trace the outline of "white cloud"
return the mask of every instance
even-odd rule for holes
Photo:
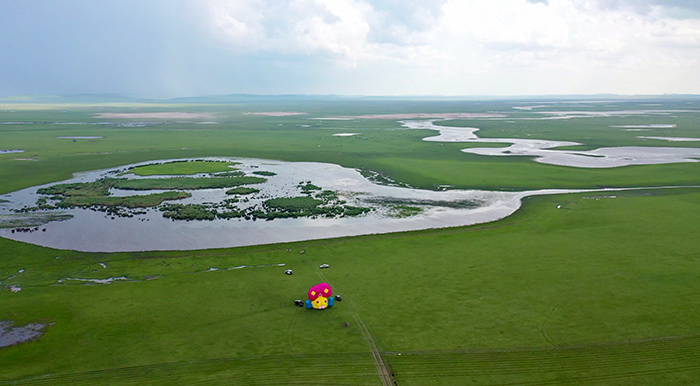
[[[264,0],[250,0],[241,2],[221,1],[212,1],[208,10],[213,32],[223,41],[230,45],[240,49],[259,49],[263,48],[266,38],[262,22],[263,15],[259,12],[260,7],[264,4]]]
[[[571,93],[700,93],[700,0],[260,0],[160,0],[156,2],[88,2],[72,0],[73,8],[48,3],[44,8],[16,2],[0,3],[0,31],[13,38],[0,41],[1,51],[14,53],[0,63],[0,72],[18,74],[0,86],[0,90],[45,90],[49,93],[69,87],[81,92],[88,90],[111,90],[179,94],[245,92],[264,93],[412,94],[512,94]]]
[[[209,1],[208,8],[212,31],[219,40],[231,49],[242,52],[274,52],[286,55],[328,55],[347,65],[353,65],[366,57],[363,47],[370,29],[364,16],[369,9],[365,3],[353,0],[294,0],[290,1],[250,0],[233,1],[215,0]]]
[[[698,92],[698,73],[692,68],[700,66],[700,20],[692,19],[680,20],[666,17],[658,6],[653,6],[649,12],[632,12],[630,6],[605,7],[590,0],[584,8],[575,0],[550,0],[547,6],[524,1],[504,0],[497,2],[452,0],[446,5],[441,30],[433,47],[453,53],[452,63],[444,63],[444,67],[458,67],[463,78],[476,74],[489,79],[492,93],[528,93],[605,92],[633,93],[674,92]],[[471,93],[469,88],[461,93]]]
[[[700,43],[700,22],[692,19],[678,20],[665,17],[660,7],[646,3],[617,0],[550,0],[545,5],[542,1],[504,0],[496,2],[485,0],[454,0],[446,2],[437,10],[435,3],[422,9],[418,1],[396,8],[401,17],[391,16],[391,7],[384,2],[377,3],[365,0],[295,0],[284,2],[257,0],[228,1],[210,0],[211,24],[216,36],[232,48],[238,50],[294,53],[305,55],[331,55],[341,61],[359,62],[393,58],[410,58],[417,52],[437,52],[447,46],[476,44],[485,52],[498,52],[502,57],[508,51],[519,57],[525,50],[536,56],[556,49],[562,58],[578,52],[602,59],[612,58],[617,54],[628,55],[641,46],[658,49],[667,46],[697,47]],[[643,4],[651,7],[648,13],[629,12],[633,8],[641,8]],[[552,55],[543,55],[550,61]]]

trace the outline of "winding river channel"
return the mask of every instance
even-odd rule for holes
[[[71,216],[68,220],[47,222],[34,232],[12,232],[10,228],[0,229],[0,236],[19,241],[61,249],[100,252],[162,250],[184,250],[252,245],[346,236],[459,226],[488,222],[508,216],[519,208],[521,199],[526,196],[570,192],[574,190],[544,190],[520,192],[503,192],[472,190],[433,191],[375,184],[356,170],[332,164],[301,162],[296,163],[256,159],[230,158],[211,158],[217,160],[238,162],[237,169],[249,173],[262,170],[277,173],[264,183],[256,185],[260,197],[281,197],[298,195],[299,182],[310,182],[325,189],[336,191],[348,204],[374,208],[372,212],[357,217],[277,219],[271,221],[238,219],[218,219],[210,221],[177,221],[164,218],[159,210],[151,209],[131,217],[115,217],[102,212],[79,208],[57,211]],[[5,219],[22,214],[13,214],[14,209],[34,205],[38,197],[39,186],[0,196],[5,201],[0,206],[0,216]],[[224,200],[226,189],[192,190],[192,197],[179,201],[183,203],[200,203]],[[79,174],[74,178],[65,182],[88,182],[117,173],[122,167]],[[421,208],[422,212],[412,216],[397,216],[391,213],[396,204]],[[124,195],[124,191],[114,191],[111,195]]]

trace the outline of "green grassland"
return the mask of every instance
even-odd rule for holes
[[[178,191],[167,191],[169,192],[153,193],[146,195],[124,196],[120,197],[114,196],[72,196],[64,198],[60,203],[60,207],[79,207],[100,206],[115,207],[138,208],[148,208],[156,206],[167,200],[178,200],[192,196],[190,193]]]
[[[271,199],[266,201],[266,205],[278,209],[292,211],[308,209],[314,209],[324,202],[323,201],[307,196],[301,196],[297,197],[283,197]]]
[[[140,179],[114,179],[116,188],[128,190],[143,190],[166,189],[203,189],[226,188],[249,184],[255,184],[265,182],[265,178],[249,176],[217,176],[213,177],[201,178],[183,177]]]
[[[115,253],[89,253],[45,248],[0,238],[0,320],[12,320],[18,326],[38,321],[49,325],[37,341],[0,348],[0,385],[107,384],[121,385],[224,384],[287,385],[291,384],[382,385],[372,353],[373,343],[397,385],[512,384],[549,385],[567,384],[654,385],[694,384],[700,377],[700,273],[700,188],[688,187],[530,197],[516,214],[492,223],[465,227],[225,249]],[[442,144],[420,141],[432,131],[402,130],[397,122],[384,120],[318,121],[307,118],[358,113],[510,111],[512,104],[492,102],[353,101],[345,104],[332,102],[236,105],[120,106],[120,111],[203,111],[218,114],[218,125],[173,123],[143,127],[118,127],[48,124],[0,125],[4,148],[25,149],[26,153],[0,155],[0,193],[65,179],[74,172],[177,157],[245,156],[293,161],[319,161],[378,172],[398,181],[430,189],[443,184],[466,188],[526,189],[562,187],[700,185],[700,165],[694,163],[601,169],[581,169],[539,164],[523,158],[483,157],[459,152],[466,144]],[[650,130],[640,135],[699,137],[696,115],[687,114],[672,118],[586,118],[557,121],[526,121],[531,137],[577,141],[589,146],[640,145],[634,134],[608,126],[659,123],[678,123],[677,129]],[[34,110],[30,108],[0,113],[0,120],[44,122],[98,121],[92,114],[117,107],[101,105]],[[343,300],[324,312],[295,307],[292,300],[304,298],[309,287],[325,280]],[[480,136],[511,137],[527,135],[493,121],[473,120],[459,123],[482,128]],[[307,111],[310,116],[276,117],[244,116],[244,111],[291,111]],[[74,142],[57,140],[56,136],[102,135],[104,139]],[[99,279],[126,277],[105,286],[66,278]],[[361,132],[363,136],[333,137],[333,132]],[[610,110],[636,106],[620,102]],[[22,286],[18,293],[5,290],[10,285]]]
[[[2,120],[39,122],[32,125],[0,125],[4,148],[27,150],[20,154],[0,154],[0,194],[39,184],[67,179],[73,173],[159,159],[190,158],[213,156],[253,157],[294,161],[330,162],[353,168],[381,171],[390,178],[417,187],[433,189],[440,185],[453,185],[458,188],[510,189],[567,188],[606,186],[649,186],[687,184],[700,184],[700,175],[696,164],[677,164],[606,169],[583,169],[541,164],[514,157],[490,157],[461,153],[460,149],[484,144],[437,143],[421,141],[423,137],[434,135],[434,130],[403,130],[397,121],[388,120],[322,121],[308,118],[367,112],[401,112],[413,107],[419,111],[452,112],[456,111],[481,112],[484,106],[512,112],[508,103],[497,106],[466,103],[425,104],[380,103],[371,107],[358,103],[348,103],[349,107],[332,105],[256,106],[172,106],[170,110],[200,112],[216,111],[218,125],[199,125],[177,121],[145,127],[128,127],[97,125],[60,125],[61,121],[97,123],[105,120],[94,118],[95,113],[115,110],[111,107],[75,108],[71,110],[13,111],[0,113]],[[479,136],[498,137],[509,127],[508,137],[526,136],[517,130],[525,125],[532,138],[576,140],[590,146],[609,146],[617,144],[651,144],[635,137],[636,133],[608,127],[612,125],[644,124],[648,118],[629,117],[625,118],[580,118],[565,120],[520,121],[516,129],[504,120],[475,120],[458,122],[473,127],[482,127]],[[697,117],[680,117],[677,129],[660,129],[642,133],[648,136],[697,136]],[[310,112],[309,116],[269,117],[243,115],[254,108],[271,110],[285,108]],[[100,135],[102,139],[71,142],[56,138],[67,135],[78,136]],[[129,112],[162,111],[164,107],[143,105],[125,110]],[[656,146],[697,146],[697,144],[653,141]],[[350,131],[362,133],[362,137],[335,137],[331,134]],[[653,117],[651,123],[667,122],[671,119]],[[142,120],[114,120],[127,123]],[[635,107],[622,105],[621,110]]]
[[[259,192],[259,189],[252,188],[248,187],[241,187],[239,186],[226,191],[226,194],[231,195],[246,195],[253,194]]]
[[[181,162],[168,162],[160,164],[153,164],[140,166],[129,170],[128,172],[141,176],[166,175],[192,175],[200,173],[212,173],[229,171],[234,170],[230,167],[235,165],[235,163],[206,161],[197,161]]]

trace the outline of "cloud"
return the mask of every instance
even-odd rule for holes
[[[439,22],[443,14],[443,7],[447,0],[436,0],[428,2],[420,0],[380,0],[366,3],[372,8],[367,15],[371,30],[368,39],[374,43],[385,43],[401,45],[422,44],[426,42],[426,33],[434,29]]]
[[[343,59],[353,64],[362,59],[364,54],[362,46],[367,39],[369,28],[365,15],[368,10],[367,4],[353,0],[296,0],[286,1],[264,0],[243,0],[234,2],[218,0],[208,2],[208,12],[212,32],[218,40],[229,48],[241,52],[278,52],[287,55],[326,55]]]
[[[650,0],[652,4],[685,9],[700,11],[700,3],[696,0]]]
[[[690,18],[700,18],[700,1],[694,0],[574,0],[574,4],[583,9],[620,10],[647,15],[658,14],[673,18],[683,19]]]
[[[0,73],[13,75],[0,84],[0,92],[115,92],[178,95],[243,92],[260,93],[413,94],[513,94],[609,92],[625,93],[700,92],[700,17],[700,2],[677,0],[439,0],[173,0],[98,2],[83,0],[64,0],[37,8],[29,3],[0,1],[0,36],[0,52],[8,53],[0,63]]]
[[[233,75],[226,75],[226,64],[249,74],[249,79],[242,75],[235,77],[235,84],[249,92],[276,92],[363,93],[396,94],[490,94],[602,92],[640,93],[651,92],[687,92],[693,89],[692,80],[699,78],[694,68],[700,67],[700,25],[696,19],[677,19],[664,12],[673,7],[693,7],[694,2],[659,0],[503,0],[497,2],[478,0],[444,0],[427,2],[419,0],[193,0],[204,12],[201,22],[224,54],[211,52],[220,58],[213,73],[234,83]]]
[[[695,46],[700,35],[695,22],[674,21],[660,13],[647,10],[655,3],[683,5],[684,1],[654,0],[506,0],[495,2],[476,0],[449,0],[429,2],[414,0],[334,0],[293,0],[289,1],[255,0],[226,1],[210,0],[209,5],[212,31],[219,41],[230,49],[242,53],[276,52],[285,56],[314,57],[338,65],[349,67],[380,61],[390,61],[413,67],[427,67],[447,58],[456,59],[465,56],[454,52],[462,47],[482,54],[499,53],[491,58],[495,61],[528,64],[541,60],[558,65],[567,64],[579,53],[603,60],[625,55],[639,56],[628,49],[646,44],[657,48],[661,46]]]

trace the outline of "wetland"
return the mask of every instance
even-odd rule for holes
[[[203,160],[162,160],[85,173],[65,182],[27,189],[2,196],[0,236],[53,248],[98,252],[193,249],[240,246],[466,225],[491,221],[507,216],[519,208],[521,197],[558,192],[553,190],[514,192],[465,191],[461,190],[435,191],[383,185],[370,181],[358,171],[331,164],[236,158],[211,158]],[[166,169],[179,162],[187,168],[189,162],[211,163],[212,167],[231,166],[227,172],[200,173],[189,176],[171,175],[152,176],[149,171]],[[41,227],[41,232],[14,231],[27,219],[33,219],[32,226]]]

